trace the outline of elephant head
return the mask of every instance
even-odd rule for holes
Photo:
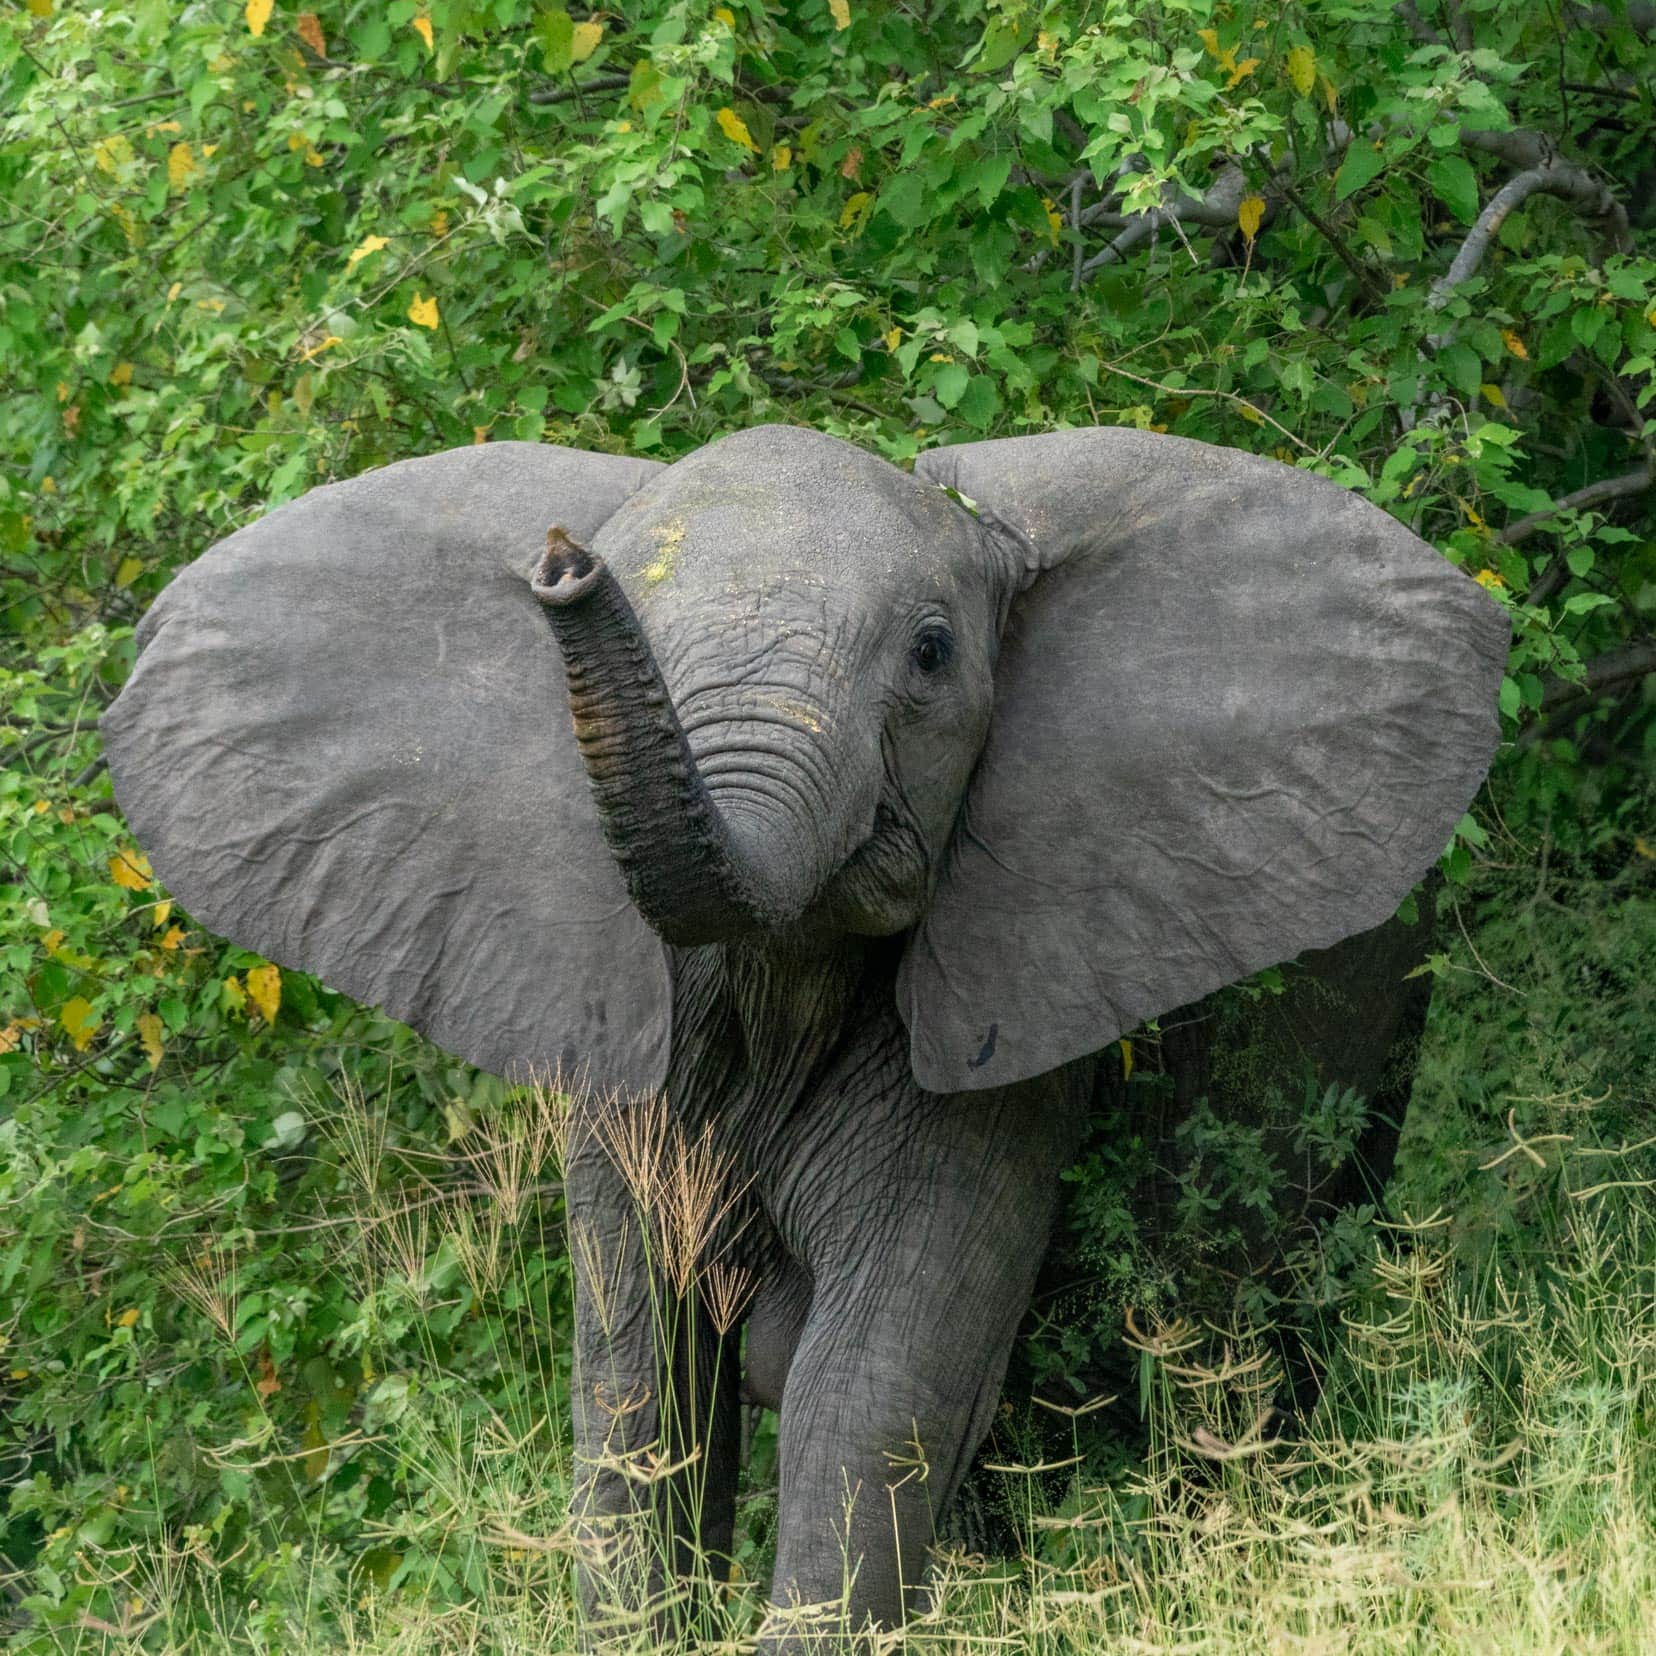
[[[145,619],[134,676],[103,722],[118,797],[163,879],[201,921],[280,962],[310,970],[499,1072],[587,1063],[593,1082],[642,1089],[661,1083],[669,1035],[669,944],[906,933],[897,989],[917,1079],[932,1091],[974,1090],[1034,1076],[1247,972],[1379,923],[1440,851],[1488,766],[1508,632],[1498,605],[1394,520],[1326,480],[1276,463],[1172,437],[1104,427],[965,445],[923,455],[912,476],[843,442],[803,429],[767,427],[728,437],[670,466],[520,443],[449,452],[317,490],[230,537],[181,574]]]

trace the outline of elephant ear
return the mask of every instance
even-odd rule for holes
[[[932,1091],[974,1090],[1026,1078],[1098,1049],[1146,1019],[1261,968],[1383,922],[1443,848],[1480,783],[1499,737],[1497,698],[1508,647],[1508,622],[1488,595],[1387,514],[1322,478],[1243,453],[1135,430],[1095,428],[951,447],[922,457],[916,474],[956,490],[1024,562],[1027,586],[1012,603],[998,658],[994,717],[931,908],[911,939],[897,984],[918,1080]]]
[[[214,546],[170,584],[140,625],[138,665],[102,724],[117,799],[160,877],[197,920],[234,941],[388,1011],[464,1058],[516,1079],[562,1070],[601,1086],[656,1087],[664,1076],[669,1011],[665,951],[630,903],[601,835],[574,739],[561,658],[526,576],[554,524],[584,544],[658,464],[525,443],[500,443],[411,460],[309,493]]]

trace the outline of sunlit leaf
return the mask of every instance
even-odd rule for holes
[[[247,970],[245,981],[247,994],[267,1023],[274,1023],[281,1002],[281,971],[275,964],[267,964]]]
[[[726,106],[720,108],[716,114],[717,124],[727,139],[751,151],[757,152],[757,147],[745,122],[732,108]]]
[[[1308,45],[1301,44],[1290,48],[1286,58],[1286,69],[1290,82],[1301,96],[1308,96],[1316,85],[1316,61],[1314,49]]]
[[[435,331],[439,324],[439,311],[435,296],[422,297],[417,290],[415,296],[408,307],[407,312],[408,319],[417,326]]]
[[[377,235],[369,235],[350,254],[347,261],[347,269],[352,268],[361,261],[388,246],[388,237]]]
[[[94,1011],[89,1001],[81,996],[75,996],[65,1003],[59,1013],[59,1021],[77,1051],[86,1051],[102,1021]]]
[[[153,882],[153,874],[148,859],[142,852],[132,848],[125,848],[109,859],[109,872],[113,883],[133,892],[147,890]]]
[[[175,191],[186,188],[192,175],[196,173],[198,167],[191,145],[184,140],[174,144],[169,151],[167,161],[167,176],[169,187]]]
[[[851,21],[849,0],[829,0],[829,11],[837,31],[849,28]]]

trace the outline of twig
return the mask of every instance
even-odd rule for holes
[[[631,73],[611,73],[596,76],[586,82],[536,88],[529,93],[529,103],[543,108],[574,100],[586,94],[623,89],[630,84]]]
[[[1649,489],[1653,480],[1653,468],[1648,465],[1617,477],[1599,480],[1564,496],[1547,508],[1527,515],[1506,527],[1497,538],[1504,544],[1516,545],[1550,524],[1558,516],[1567,511],[1584,509],[1604,501],[1637,495]],[[1554,595],[1568,580],[1567,554],[1561,552],[1535,580],[1526,596],[1531,603],[1542,603]]]
[[[1306,454],[1315,456],[1317,452],[1314,448],[1244,397],[1226,390],[1189,387],[1173,387],[1132,373],[1110,362],[1104,362],[1100,365],[1110,372],[1169,396],[1222,398],[1246,409],[1261,421],[1269,425]]]

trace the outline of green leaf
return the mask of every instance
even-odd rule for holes
[[[947,409],[953,409],[960,401],[966,390],[969,378],[968,370],[963,364],[952,362],[940,366],[934,378],[932,390],[937,401]]]
[[[915,172],[897,174],[881,187],[878,204],[896,223],[906,229],[914,229],[925,223],[928,216],[927,196],[920,178]]]
[[[1450,209],[1463,224],[1471,225],[1476,220],[1480,207],[1478,180],[1470,162],[1461,154],[1444,154],[1435,159],[1428,170],[1428,180],[1434,192]]]
[[[1335,192],[1335,201],[1344,201],[1368,184],[1382,172],[1386,163],[1383,154],[1367,140],[1353,139],[1338,169]]]

